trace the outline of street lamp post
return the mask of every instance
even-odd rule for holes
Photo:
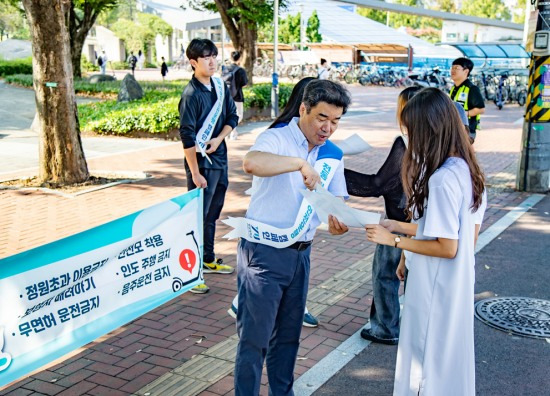
[[[300,50],[303,51],[304,49],[304,4],[302,3],[299,4],[300,8]]]
[[[223,73],[223,69],[225,62],[224,41],[225,31],[225,27],[222,20],[221,29],[221,57],[222,71]]]
[[[278,60],[278,16],[279,0],[274,0],[274,30],[273,53],[273,65],[272,84],[271,101],[272,103],[271,116],[273,119],[277,118],[279,114],[278,99],[278,76],[277,72]]]

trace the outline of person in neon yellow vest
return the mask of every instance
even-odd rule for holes
[[[463,107],[468,117],[470,141],[473,143],[475,139],[477,130],[480,130],[480,115],[485,113],[485,104],[479,88],[471,82],[468,78],[474,67],[473,62],[467,58],[462,57],[454,60],[452,64],[451,73],[451,78],[454,84],[450,91],[450,96],[453,101],[460,103]]]

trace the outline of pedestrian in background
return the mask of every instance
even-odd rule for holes
[[[132,50],[131,52],[127,59],[127,62],[131,69],[132,73],[132,75],[135,75],[135,70],[137,62],[137,58],[134,54]]]
[[[137,66],[139,70],[143,70],[145,61],[145,57],[142,51],[140,49],[138,52],[137,62]]]
[[[168,67],[165,61],[165,58],[163,57],[161,57],[162,62],[161,65],[161,70],[162,80],[164,81],[166,76],[168,72]]]
[[[106,70],[108,59],[108,58],[104,50],[103,50],[101,55],[98,58],[98,65],[99,65],[101,70],[101,74],[105,75],[106,74]]]
[[[327,60],[323,58],[321,58],[320,61],[320,66],[318,69],[318,75],[317,77],[321,80],[328,79],[329,77],[329,68]]]
[[[224,67],[224,72],[222,73],[222,77],[228,86],[236,106],[239,117],[239,123],[242,121],[244,113],[244,97],[242,88],[248,84],[248,77],[245,69],[240,66],[241,54],[239,51],[232,51],[231,56],[233,63],[227,67]],[[236,127],[230,134],[230,140],[236,140],[239,134]]]
[[[454,84],[449,93],[452,100],[461,104],[467,115],[469,122],[469,132],[471,144],[475,141],[477,131],[480,129],[480,115],[485,113],[485,104],[479,88],[468,79],[474,67],[472,60],[462,57],[454,60],[451,69],[451,78]]]

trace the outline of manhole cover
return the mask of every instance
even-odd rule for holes
[[[537,338],[550,338],[550,301],[538,299],[519,297],[500,297],[481,300],[475,304],[475,313],[476,317],[488,325],[503,331],[523,336]]]

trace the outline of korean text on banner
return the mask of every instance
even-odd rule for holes
[[[83,345],[125,324],[203,282],[202,273],[203,194],[199,188],[182,195],[103,225],[46,245],[0,260],[0,286],[3,302],[0,306],[0,387],[5,385]]]

